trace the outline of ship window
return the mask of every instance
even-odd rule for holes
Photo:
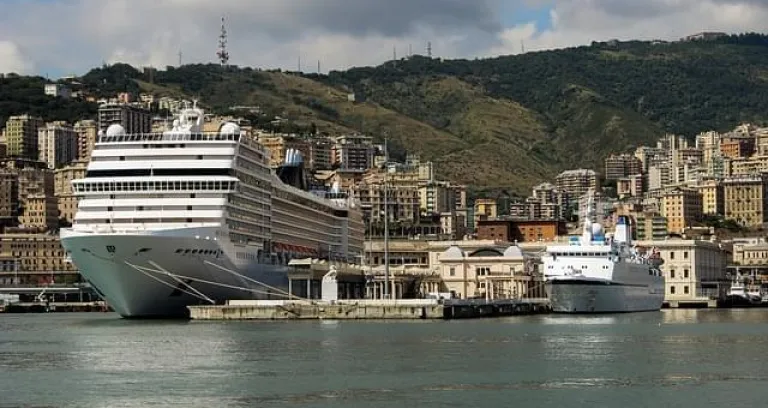
[[[203,158],[203,156],[202,155],[198,155],[197,158],[197,160],[202,160]]]
[[[187,211],[191,211],[192,210],[192,206],[188,206],[186,207]]]

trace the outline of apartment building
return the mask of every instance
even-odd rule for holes
[[[565,171],[556,176],[556,185],[557,189],[568,194],[568,196],[575,199],[587,193],[590,189],[597,190],[598,184],[598,178],[595,171],[587,169],[578,169]]]
[[[82,282],[82,278],[72,263],[66,261],[65,252],[60,243],[58,236],[46,234],[33,234],[7,233],[0,236],[0,284],[11,284],[15,281],[21,285],[68,284]]]
[[[667,229],[670,234],[682,234],[695,221],[700,220],[702,213],[702,201],[701,194],[696,189],[680,188],[674,188],[663,193],[661,197],[661,215],[667,219]]]
[[[136,105],[112,103],[100,105],[98,112],[98,118],[99,130],[105,132],[108,127],[113,124],[119,124],[123,126],[127,133],[147,133],[151,132],[152,124],[152,115],[148,110]]]
[[[39,155],[38,148],[38,130],[45,125],[42,118],[28,115],[20,115],[18,116],[12,116],[7,120],[4,132],[8,156],[37,160]]]
[[[617,180],[629,176],[643,173],[643,165],[642,161],[632,154],[613,154],[605,159],[605,180]]]
[[[634,217],[635,221],[634,230],[636,240],[664,240],[668,236],[667,221],[663,216],[651,213],[643,213]]]
[[[63,122],[53,122],[47,124],[39,129],[38,134],[38,144],[39,160],[43,162],[47,163],[48,168],[53,169],[58,168],[65,164],[72,162],[77,158],[78,150],[78,136],[73,127]]]
[[[727,137],[722,139],[720,146],[720,150],[723,155],[732,159],[745,158],[751,156],[755,150],[755,139],[751,137]]]
[[[698,190],[702,197],[702,214],[707,215],[720,215],[724,214],[724,190],[722,185],[719,180],[713,179],[705,180],[695,187]]]
[[[17,225],[17,218],[19,210],[19,177],[17,172],[9,169],[0,169],[0,226],[5,227]]]
[[[327,170],[333,168],[333,141],[326,138],[315,138],[310,141],[310,147],[308,159],[310,168],[314,170]]]
[[[761,226],[765,219],[768,209],[768,200],[765,198],[768,193],[768,178],[762,174],[746,175],[728,177],[723,180],[724,202],[724,215],[726,219],[731,219],[746,227],[754,227]]]
[[[480,220],[496,219],[499,216],[498,211],[498,205],[496,200],[492,199],[476,199],[474,203],[474,215],[473,224],[476,228]]]
[[[54,173],[54,195],[56,200],[58,211],[58,216],[60,220],[64,220],[68,224],[72,225],[78,206],[78,200],[72,188],[71,181],[75,179],[85,178],[87,166],[87,162],[79,161],[81,162],[75,162],[68,166],[56,169]]]
[[[334,164],[340,168],[347,169],[367,169],[373,166],[374,156],[376,150],[371,137],[362,135],[346,135],[335,138],[332,150]]]
[[[616,180],[616,191],[619,198],[621,199],[629,197],[637,197],[643,194],[644,178],[642,174],[635,174],[630,176],[620,178]]]
[[[96,142],[97,142],[98,126],[97,122],[93,120],[82,120],[75,123],[74,130],[77,135],[77,140],[78,152],[77,156],[78,160],[89,161]]]

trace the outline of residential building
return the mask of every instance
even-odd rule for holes
[[[310,141],[310,148],[308,160],[310,168],[314,170],[330,170],[333,166],[333,141],[326,138],[315,138]]]
[[[54,173],[54,195],[56,199],[59,219],[64,221],[71,226],[78,207],[78,199],[75,195],[71,185],[72,180],[77,179],[84,178],[87,170],[87,162],[82,161],[75,162],[68,166],[56,169]]]
[[[19,198],[19,180],[18,173],[11,169],[0,169],[0,227],[15,226],[18,222],[18,214],[20,205]]]
[[[564,221],[555,219],[547,220],[524,220],[502,219],[494,219],[490,220],[479,220],[476,226],[478,240],[494,240],[508,242],[525,242],[548,241],[555,241],[560,236],[567,235],[566,225]]]
[[[38,130],[45,125],[41,118],[28,115],[20,115],[18,116],[12,116],[7,120],[4,133],[7,146],[7,156],[26,158],[33,160],[37,160],[39,155],[38,148]]]
[[[420,205],[421,211],[426,214],[439,214],[454,211],[463,207],[458,189],[454,186],[447,182],[440,182],[434,181],[423,184],[419,187]]]
[[[694,221],[698,221],[701,217],[702,213],[702,200],[701,195],[696,189],[680,188],[674,188],[664,192],[661,198],[661,215],[667,219],[667,229],[670,234],[682,234]]]
[[[616,180],[633,175],[642,174],[643,172],[643,165],[642,161],[632,154],[613,154],[605,159],[605,180]]]
[[[60,167],[75,160],[78,154],[78,136],[73,127],[63,122],[53,122],[47,124],[39,129],[38,134],[38,144],[39,160],[47,163],[48,168],[52,169]]]
[[[670,185],[672,181],[671,173],[672,173],[670,165],[667,163],[653,163],[648,167],[647,183],[649,192],[663,189]]]
[[[96,121],[92,120],[82,120],[75,123],[74,130],[77,135],[77,140],[78,150],[77,159],[82,160],[89,161],[97,139],[98,129],[98,125]]]
[[[344,135],[336,138],[332,149],[334,165],[346,169],[367,169],[373,166],[375,148],[371,137],[362,135]]]
[[[768,204],[768,200],[766,199],[768,178],[762,174],[746,175],[728,177],[723,180],[724,202],[724,215],[726,219],[734,220],[740,224],[747,227],[754,227],[761,226],[765,219]]]
[[[724,215],[724,193],[723,186],[718,179],[709,179],[701,182],[696,188],[702,196],[702,213],[705,215]]]
[[[70,99],[72,95],[70,88],[63,84],[49,83],[51,84],[45,84],[44,89],[44,94],[53,97],[60,97],[64,99]]]
[[[478,225],[478,221],[481,220],[496,219],[498,216],[498,206],[496,200],[492,199],[476,199],[474,203],[474,215],[473,224],[475,227]]]
[[[642,173],[647,173],[651,160],[657,157],[665,156],[666,152],[663,148],[644,146],[640,146],[635,150],[634,155],[636,158],[640,160],[642,169],[643,169]]]
[[[663,216],[651,213],[645,213],[635,216],[635,226],[634,231],[636,240],[663,240],[668,236],[667,221]]]
[[[71,262],[66,261],[65,251],[62,247],[58,236],[46,234],[7,233],[0,236],[0,285],[16,283],[23,286],[37,286],[49,284],[70,284],[82,282],[82,277]]]
[[[54,194],[54,175],[52,170],[45,168],[24,167],[17,170],[19,177],[19,201],[21,208],[19,219],[20,226],[26,228],[42,230],[47,230],[56,228],[58,224],[58,218],[57,203]]]
[[[642,174],[635,174],[630,176],[617,179],[616,191],[619,198],[622,199],[629,197],[637,197],[642,195],[643,191],[644,178]]]
[[[382,225],[384,221],[384,215],[388,214],[389,223],[418,223],[420,216],[420,202],[419,191],[417,187],[403,186],[388,186],[387,200],[385,206],[385,188],[383,184],[370,184],[362,183],[354,187],[354,192],[361,202],[361,205],[364,210],[366,218],[371,222]],[[394,228],[394,224],[389,225]]]
[[[583,169],[563,171],[556,178],[556,185],[559,190],[567,193],[569,197],[574,198],[580,197],[591,190],[597,190],[598,184],[597,174],[593,170]]]
[[[755,139],[750,137],[728,137],[722,139],[720,146],[720,150],[723,155],[732,159],[745,158],[751,156],[755,150]]]
[[[152,116],[149,111],[139,106],[126,104],[109,103],[99,106],[98,115],[99,130],[105,132],[110,125],[115,124],[121,124],[128,134],[135,133],[147,133],[151,132],[152,124]]]

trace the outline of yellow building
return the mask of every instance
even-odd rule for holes
[[[477,225],[479,220],[484,219],[494,219],[498,217],[498,206],[496,200],[492,199],[476,199],[474,203],[474,225]]]
[[[541,298],[546,296],[542,280],[537,270],[537,263],[522,250],[523,245],[513,246],[508,242],[481,240],[438,241],[415,240],[391,240],[389,245],[390,273],[393,282],[404,275],[417,276],[427,281],[421,291],[423,293],[442,292],[460,298]],[[377,276],[383,274],[384,254],[384,246],[382,240],[366,241],[366,264],[371,272]],[[542,250],[544,246],[533,249],[531,253]],[[396,287],[390,293],[398,293]]]
[[[723,180],[724,198],[724,215],[726,219],[731,219],[747,227],[753,227],[760,226],[764,222],[768,203],[766,199],[766,195],[768,191],[766,187],[768,180],[764,175],[745,175],[729,177]]]
[[[72,263],[66,261],[64,251],[57,236],[45,234],[2,234],[0,238],[0,284],[11,284],[15,280],[22,285],[61,284],[70,284],[83,281],[81,277]]]
[[[76,162],[71,165],[55,170],[54,175],[54,195],[56,199],[59,215],[59,219],[66,220],[67,223],[71,225],[74,219],[78,206],[78,202],[77,198],[74,194],[71,183],[72,180],[77,179],[84,178],[86,173],[87,162]]]
[[[661,198],[661,215],[667,219],[667,229],[669,234],[682,234],[689,227],[691,223],[699,219],[702,214],[702,200],[701,195],[697,190],[684,188],[674,188],[664,193]]]
[[[709,215],[720,215],[724,214],[724,192],[722,184],[717,180],[705,180],[695,187],[702,196],[702,214]]]
[[[77,159],[86,161],[90,160],[93,149],[97,140],[98,126],[97,122],[93,120],[82,120],[75,123],[74,130],[77,135],[77,142],[78,150]]]
[[[20,157],[34,160],[38,159],[38,130],[45,125],[41,118],[28,115],[21,115],[19,116],[12,116],[7,120],[4,133],[8,156]]]

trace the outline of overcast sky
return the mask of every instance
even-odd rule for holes
[[[768,0],[0,0],[0,72],[36,73],[53,77],[82,73],[103,63],[125,62],[138,66],[156,66],[177,65],[181,50],[183,63],[215,61],[221,15],[225,16],[229,39],[230,64],[253,67],[296,69],[301,55],[303,71],[315,71],[319,59],[322,71],[377,64],[392,58],[394,46],[398,56],[407,55],[410,46],[414,53],[425,53],[426,43],[431,40],[434,55],[447,58],[462,57],[472,58],[520,53],[523,43],[527,51],[587,44],[594,40],[623,39],[675,39],[701,31],[768,31]]]

